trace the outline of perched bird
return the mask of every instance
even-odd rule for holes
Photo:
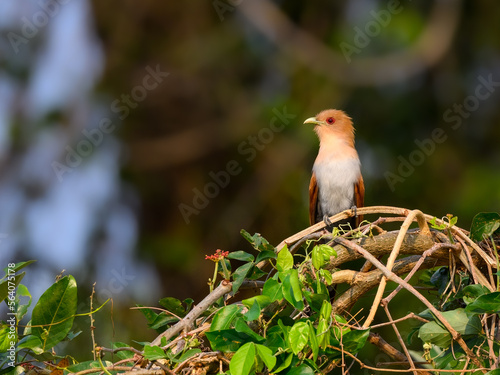
[[[360,168],[360,161],[354,145],[354,128],[350,117],[340,110],[329,109],[321,112],[317,115],[305,120],[303,124],[314,124],[314,129],[320,141],[319,151],[313,166],[309,189],[309,217],[311,225],[322,220],[328,225],[330,224],[328,217],[348,209],[356,210],[357,207],[363,207],[365,190]],[[362,216],[356,216],[337,224],[349,223],[353,229],[361,222]]]

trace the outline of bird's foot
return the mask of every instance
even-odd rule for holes
[[[328,215],[325,214],[323,217],[323,221],[327,227],[331,226],[333,224],[331,220],[329,219]]]
[[[357,206],[353,205],[351,208],[352,215],[353,217],[357,217]]]

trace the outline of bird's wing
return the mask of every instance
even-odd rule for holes
[[[361,174],[357,182],[354,186],[354,205],[358,208],[364,207],[364,201],[365,191],[364,182],[362,177]],[[358,217],[357,215],[356,225],[358,226],[361,222],[363,220],[363,216],[359,215]]]
[[[311,178],[309,188],[309,217],[310,225],[311,225],[315,224],[316,220],[317,212],[318,206],[317,208],[318,198],[318,186],[315,174],[313,171]]]

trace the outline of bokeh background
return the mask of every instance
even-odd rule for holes
[[[153,336],[139,312],[127,309],[135,304],[154,305],[164,296],[201,299],[207,292],[213,264],[203,258],[217,250],[250,250],[239,234],[241,229],[260,233],[274,244],[307,226],[307,188],[318,140],[303,120],[326,108],[344,109],[353,119],[366,188],[366,204],[417,208],[439,217],[452,213],[459,217],[458,224],[467,229],[476,212],[500,210],[500,6],[494,1],[396,1],[356,0],[339,2],[282,0],[170,1],[8,0],[0,3],[0,263],[37,259],[36,265],[30,266],[24,281],[36,299],[63,269],[77,278],[82,312],[87,310],[91,286],[95,281],[97,301],[114,297],[113,333],[108,313],[98,320],[96,334],[104,340],[150,340]],[[81,327],[88,332],[88,322],[82,321]]]

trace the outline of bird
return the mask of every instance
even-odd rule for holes
[[[303,124],[312,124],[319,140],[319,150],[312,169],[312,174],[309,187],[309,216],[310,226],[323,220],[328,228],[332,227],[329,217],[345,210],[352,209],[355,217],[336,223],[336,226],[347,223],[354,229],[362,221],[362,217],[356,214],[357,208],[363,207],[365,191],[363,178],[361,172],[361,165],[359,157],[354,145],[355,141],[352,119],[342,110],[328,109],[322,111],[315,116],[306,119]]]

